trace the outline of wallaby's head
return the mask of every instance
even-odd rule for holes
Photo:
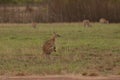
[[[58,38],[56,37],[62,37],[60,35],[54,32],[53,35],[54,33],[54,37]]]

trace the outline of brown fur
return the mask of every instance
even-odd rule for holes
[[[32,27],[35,28],[37,27],[37,23],[36,22],[32,22]]]
[[[84,27],[92,27],[92,25],[91,25],[89,20],[83,20],[83,23]]]
[[[54,35],[52,38],[45,42],[42,48],[43,48],[43,54],[45,54],[49,55],[53,52],[56,52],[56,48],[55,43],[57,37],[61,37],[57,34],[55,32]]]
[[[103,24],[108,24],[110,22],[104,18],[102,18],[98,21]]]

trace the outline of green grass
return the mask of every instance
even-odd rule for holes
[[[84,28],[82,24],[78,23],[69,23],[71,24],[65,23],[55,23],[53,24],[39,24],[37,28],[36,29],[32,28],[30,24],[8,24],[0,25],[0,75],[35,75],[56,74],[68,74],[66,73],[74,74],[93,75],[91,74],[106,75],[116,75],[120,73],[120,24],[101,24],[95,23],[92,28]],[[57,52],[50,55],[50,58],[47,58],[42,55],[42,48],[43,43],[51,37],[53,32],[56,32],[62,36],[62,37],[58,38],[56,42]]]

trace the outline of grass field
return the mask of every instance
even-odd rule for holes
[[[120,24],[101,24],[95,23],[92,28],[84,28],[82,24],[78,23],[69,23],[71,24],[65,23],[56,23],[52,24],[39,24],[36,29],[32,28],[30,24],[1,24],[0,27],[0,75],[33,75],[62,74],[79,74],[92,76],[103,75],[120,75]],[[58,38],[56,42],[57,52],[51,54],[50,58],[47,58],[42,55],[42,44],[51,37],[53,32],[56,32],[62,36],[62,37]]]

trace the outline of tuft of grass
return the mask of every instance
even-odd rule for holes
[[[98,76],[98,73],[91,73],[87,76]]]
[[[87,72],[83,72],[82,75],[83,76],[87,76],[89,74]]]

